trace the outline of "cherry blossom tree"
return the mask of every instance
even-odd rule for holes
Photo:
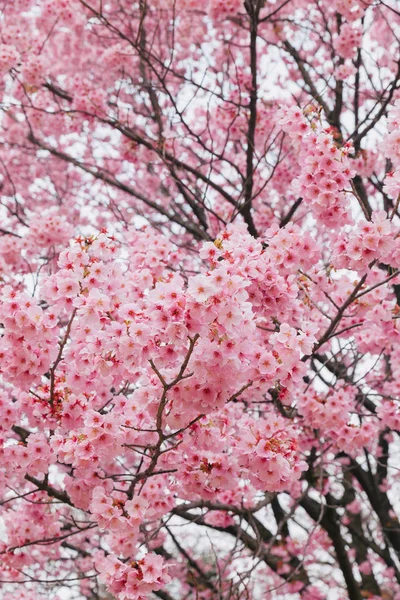
[[[400,327],[400,5],[391,0],[0,0],[1,117],[0,122],[0,507],[0,599],[161,600],[400,600]]]

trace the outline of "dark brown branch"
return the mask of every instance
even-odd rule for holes
[[[292,205],[286,214],[282,218],[280,222],[279,227],[282,228],[290,222],[298,207],[301,205],[303,198],[298,198]]]

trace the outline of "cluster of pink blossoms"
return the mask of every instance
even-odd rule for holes
[[[348,23],[344,23],[341,28],[339,36],[335,39],[333,45],[339,56],[345,58],[352,59],[354,56],[357,50],[361,45],[362,39],[362,28],[353,26]]]
[[[226,498],[227,491],[231,498],[236,498],[243,481],[248,480],[254,490],[278,491],[290,488],[292,482],[297,480],[306,468],[306,464],[300,458],[296,431],[281,417],[274,415],[260,423],[254,418],[240,416],[239,411],[230,406],[225,408],[220,417],[214,416],[204,417],[194,426],[190,427],[190,435],[183,439],[178,451],[169,452],[159,464],[165,464],[166,468],[173,466],[180,457],[184,459],[185,467],[175,480],[174,487],[181,497],[191,500],[196,497],[206,500]],[[234,421],[236,426],[227,426]]]
[[[59,20],[64,24],[73,24],[79,14],[79,3],[75,0],[45,0],[43,3],[41,18],[45,20],[55,19]]]
[[[345,81],[346,80],[357,72],[356,71],[355,67],[351,64],[349,64],[345,63],[347,64],[342,64],[338,66],[335,70],[335,76],[337,80]]]
[[[48,248],[53,247],[55,251],[59,251],[67,245],[73,234],[73,228],[61,214],[42,213],[31,219],[28,233],[24,239],[24,244],[29,248],[30,254],[35,247],[37,253],[37,248]]]
[[[325,440],[333,443],[337,449],[356,454],[363,448],[367,448],[373,452],[375,448],[379,426],[375,418],[370,418],[360,421],[357,416],[354,423],[351,415],[357,415],[355,408],[355,399],[356,391],[352,386],[328,393],[322,394],[312,390],[298,396],[297,405],[300,413],[304,418],[307,425],[319,430],[321,435]]]
[[[9,71],[9,70],[17,65],[20,59],[19,53],[15,46],[8,44],[0,44],[0,68],[1,72]]]
[[[353,22],[364,17],[365,11],[368,6],[372,4],[373,0],[334,0],[333,4],[338,13],[345,17],[349,22]],[[326,4],[332,5],[332,3],[327,0]]]
[[[163,558],[153,553],[148,553],[144,558],[129,563],[125,563],[113,557],[102,557],[100,554],[95,564],[102,573],[101,578],[106,584],[111,593],[117,596],[119,600],[146,600],[150,592],[158,590],[170,581],[166,566],[164,565]]]
[[[0,342],[1,372],[7,381],[22,389],[40,378],[57,356],[57,318],[55,313],[50,310],[44,311],[28,294],[16,291],[10,286],[4,286],[1,291],[0,302],[0,320],[4,327],[4,331]]]
[[[178,11],[182,11],[197,12],[202,11],[206,14],[210,15],[212,19],[218,22],[222,21],[243,11],[243,3],[239,0],[226,0],[225,2],[221,0],[201,0],[200,2],[195,0],[177,0],[174,8]],[[167,0],[156,0],[152,6],[166,10],[171,9],[171,3]]]
[[[347,235],[344,231],[333,248],[332,263],[336,268],[349,268],[361,273],[366,270],[371,263],[375,260],[380,260],[388,264],[396,264],[400,256],[400,240],[397,236],[397,229],[387,215],[385,211],[374,211],[370,221],[360,220],[354,228]]]
[[[318,122],[313,121],[309,122],[303,112],[298,107],[280,108],[280,116],[279,123],[283,131],[289,135],[298,151],[298,161],[301,168],[301,173],[293,183],[293,191],[298,197],[302,197],[310,206],[313,214],[316,219],[328,227],[337,229],[350,221],[346,193],[351,187],[350,181],[355,173],[351,168],[348,156],[349,148],[343,147],[339,148],[331,135],[321,128]]]
[[[53,454],[46,438],[43,433],[32,433],[29,437],[26,445],[18,443],[4,447],[4,456],[12,468],[19,469],[23,472],[27,472],[32,475],[46,474],[50,463],[55,463],[56,456]]]
[[[384,144],[385,153],[391,161],[391,169],[385,179],[385,183],[384,190],[390,197],[396,200],[400,194],[400,100],[396,100],[393,106],[390,107],[387,123],[388,132],[385,137]]]
[[[400,412],[398,403],[392,400],[387,400],[382,402],[379,406],[377,410],[378,415],[381,420],[383,428],[385,426],[393,430],[400,431]]]
[[[229,17],[234,16],[243,11],[242,4],[241,0],[209,0],[209,7],[208,9],[211,17],[215,20],[223,20]]]
[[[16,521],[14,512],[7,513],[3,516],[7,530],[8,538],[15,547],[21,546],[28,543],[41,538],[49,538],[56,537],[60,534],[61,524],[54,519],[50,511],[43,510],[41,503],[46,500],[46,495],[42,493],[37,493],[31,498],[33,502],[26,505],[24,511],[20,513],[21,518]],[[29,564],[29,562],[33,562],[32,557],[25,557],[29,560],[24,564]],[[56,551],[52,552],[56,555]]]

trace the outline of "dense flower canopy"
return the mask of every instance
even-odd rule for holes
[[[198,600],[400,600],[399,448],[400,420],[400,109],[400,6],[393,0],[0,0],[0,335],[0,575],[2,600],[106,600]]]

